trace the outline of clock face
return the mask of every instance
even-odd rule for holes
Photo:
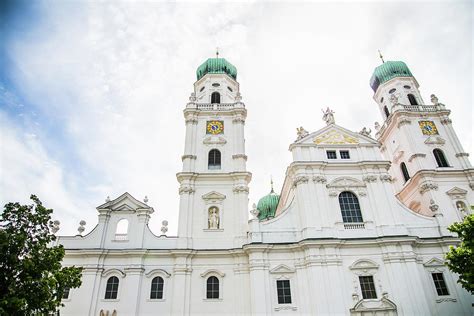
[[[215,120],[211,121],[208,121],[207,124],[206,130],[207,134],[214,134],[214,135],[223,133],[224,131],[224,126],[223,121],[220,121]]]
[[[419,125],[421,130],[422,130],[423,135],[438,135],[438,131],[434,122],[432,121],[419,121]]]

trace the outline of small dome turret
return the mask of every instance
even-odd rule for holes
[[[259,212],[258,216],[259,220],[262,220],[274,217],[279,201],[280,196],[274,192],[272,184],[271,192],[267,195],[263,197],[259,200],[257,205],[257,209]]]
[[[236,80],[237,78],[237,71],[236,67],[223,58],[210,58],[198,67],[196,73],[198,81],[208,73],[217,74],[226,74]]]
[[[370,80],[370,85],[374,92],[376,92],[379,86],[385,82],[389,81],[391,79],[398,77],[413,77],[413,75],[406,64],[401,61],[388,61],[377,67],[376,67]]]

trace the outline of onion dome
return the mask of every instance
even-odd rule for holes
[[[258,202],[257,207],[258,212],[259,210],[259,214],[258,216],[259,220],[262,220],[274,217],[279,201],[280,196],[274,192],[273,187],[272,185],[271,191],[269,194],[261,198]]]
[[[210,58],[198,67],[196,73],[198,81],[208,73],[217,74],[226,74],[236,80],[237,78],[237,71],[236,67],[223,58]]]
[[[399,77],[413,77],[412,73],[404,62],[400,61],[388,61],[375,68],[374,72],[370,80],[370,85],[374,92],[376,92],[379,86],[384,83],[394,78]]]

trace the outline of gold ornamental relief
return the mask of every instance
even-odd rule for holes
[[[358,139],[355,138],[345,134],[339,133],[338,131],[332,130],[314,139],[314,143],[317,144],[357,144],[359,143]]]

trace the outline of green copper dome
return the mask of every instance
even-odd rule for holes
[[[225,73],[236,80],[237,78],[237,71],[236,67],[223,58],[210,58],[205,62],[199,66],[196,72],[197,80],[199,80],[205,75],[209,73],[216,74],[221,74]]]
[[[413,77],[412,73],[404,62],[400,61],[388,61],[375,68],[374,72],[370,80],[370,85],[374,92],[376,92],[379,86],[385,82],[396,77]]]
[[[280,196],[274,192],[272,188],[270,193],[260,199],[257,205],[257,209],[259,212],[258,218],[261,220],[271,218],[275,216],[275,214],[279,201]]]

